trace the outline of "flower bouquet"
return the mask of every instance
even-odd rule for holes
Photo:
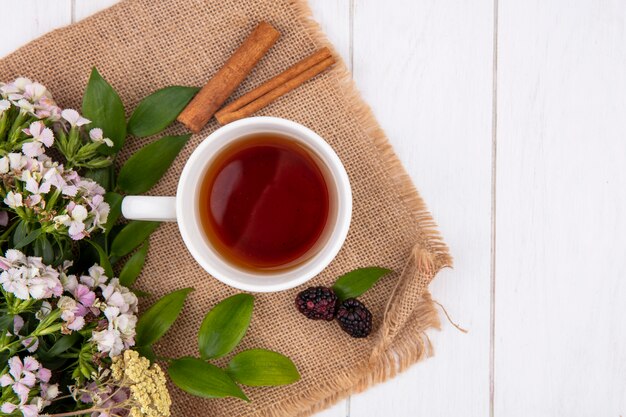
[[[245,350],[233,356],[225,370],[208,362],[230,353],[244,336],[252,317],[254,298],[242,293],[226,299],[208,312],[198,332],[199,357],[167,358],[157,356],[154,346],[171,327],[182,310],[190,287],[167,294],[140,315],[138,297],[148,295],[134,288],[149,250],[148,236],[160,225],[154,222],[119,222],[123,193],[145,193],[160,179],[191,135],[161,137],[136,152],[116,171],[116,158],[128,134],[138,137],[154,136],[170,125],[198,90],[191,87],[169,86],[143,99],[127,122],[123,105],[115,91],[94,68],[84,94],[82,112],[59,107],[45,86],[22,77],[0,86],[0,313],[0,416],[78,416],[107,417],[170,416],[170,398],[166,384],[166,375],[156,362],[167,363],[167,372],[174,384],[189,393],[207,398],[235,397],[248,400],[240,385],[259,386],[288,384],[299,380],[299,373],[290,359],[276,352],[260,349]]]

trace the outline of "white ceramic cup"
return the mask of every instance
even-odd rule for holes
[[[220,128],[207,137],[190,156],[182,172],[175,197],[139,196],[126,196],[122,203],[122,215],[128,219],[162,221],[177,221],[183,240],[191,254],[202,267],[214,277],[226,284],[239,289],[254,292],[271,292],[289,289],[304,283],[322,271],[335,257],[344,243],[350,225],[352,209],[352,193],[347,173],[336,153],[319,135],[306,127],[292,121],[273,117],[252,117],[233,122]],[[199,215],[199,189],[207,169],[222,149],[239,139],[260,133],[273,133],[289,137],[305,146],[322,162],[330,195],[331,208],[326,227],[311,256],[293,267],[282,270],[257,272],[244,269],[227,261],[212,245],[205,233]]]

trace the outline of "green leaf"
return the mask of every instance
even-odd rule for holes
[[[229,363],[227,370],[228,374],[236,381],[245,385],[252,386],[274,386],[290,384],[300,380],[300,375],[292,360],[283,355],[273,351],[261,349],[250,349],[242,352],[234,356]]]
[[[111,254],[119,258],[129,254],[134,249],[141,244],[158,228],[160,224],[159,222],[138,221],[132,221],[125,225],[114,239],[111,246]]]
[[[109,234],[113,226],[119,218],[121,214],[121,207],[123,196],[117,193],[113,192],[107,192],[104,197],[104,200],[110,205],[110,209],[105,226],[105,235]]]
[[[225,371],[213,365],[196,358],[184,357],[171,362],[168,368],[168,373],[174,384],[186,392],[199,397],[208,398],[215,398],[234,397],[249,401],[241,389],[228,375]]]
[[[244,336],[248,328],[252,316],[254,301],[254,296],[247,294],[238,294],[225,299],[215,306],[205,317],[202,323],[198,334],[200,355],[204,359],[209,359],[222,357],[232,351]]]
[[[0,333],[5,334],[8,329],[11,328],[11,331],[14,321],[14,315],[4,314],[0,317]]]
[[[183,307],[186,297],[194,288],[186,288],[171,293],[163,297],[142,314],[137,323],[135,340],[137,346],[146,346],[151,345],[160,339],[169,329],[179,315]]]
[[[14,248],[15,249],[19,249],[31,243],[37,239],[42,233],[42,229],[37,229],[35,230],[30,232],[24,237],[20,240],[15,243]]]
[[[46,264],[51,264],[54,260],[54,249],[52,245],[44,233],[35,240],[33,247],[33,252],[36,257],[41,257]]]
[[[141,194],[146,192],[156,184],[168,169],[180,151],[188,141],[191,135],[183,135],[181,136],[170,136],[164,137],[141,148],[130,157],[122,167],[118,176],[118,184],[119,188],[129,194]]]
[[[136,347],[135,349],[139,354],[139,355],[144,357],[151,361],[149,362],[154,362],[158,359],[151,345],[149,345],[147,346]]]
[[[99,244],[92,240],[87,240],[91,245],[97,252],[99,257],[99,264],[105,271],[106,277],[112,278],[114,275],[111,263],[109,257],[103,249]]]
[[[342,301],[351,298],[355,298],[361,295],[371,288],[381,277],[393,271],[385,268],[377,267],[369,267],[365,268],[360,268],[347,273],[337,279],[335,283],[332,287],[338,297]]]
[[[12,242],[14,247],[18,242],[19,242],[25,239],[29,232],[28,224],[23,220],[20,220],[17,225],[14,232],[13,236],[13,240]]]
[[[142,137],[150,136],[160,132],[172,123],[193,97],[200,89],[195,87],[175,86],[170,86],[157,91],[142,100],[133,113],[128,123],[128,129],[129,133],[135,136]]]
[[[79,332],[74,332],[70,334],[63,336],[46,352],[46,356],[51,357],[57,356],[65,352],[75,344],[78,340],[82,338]]]
[[[142,298],[149,297],[152,295],[150,293],[140,290],[136,288],[131,289],[131,290],[138,298]]]
[[[110,138],[115,145],[111,148],[106,146],[102,146],[103,153],[110,154],[115,153],[121,149],[124,143],[126,135],[126,126],[125,113],[122,101],[117,93],[112,87],[99,73],[95,67],[92,70],[83,98],[82,109],[83,116],[92,121],[88,128],[100,127],[103,130],[104,136]]]
[[[120,284],[121,284],[127,287],[131,287],[134,284],[142,269],[143,268],[149,247],[149,242],[145,241],[141,247],[134,253],[126,263],[122,269],[119,275]]]

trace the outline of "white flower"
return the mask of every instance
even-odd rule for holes
[[[59,274],[55,269],[42,263],[41,258],[33,257],[26,258],[20,251],[14,250],[8,250],[5,257],[0,257],[0,268],[4,269],[0,275],[0,281],[5,291],[13,294],[16,298],[24,300],[49,298],[53,296],[60,296],[62,292],[62,285],[58,278]]]
[[[3,271],[0,275],[0,284],[2,284],[4,290],[9,293],[12,293],[16,298],[24,300],[28,299],[29,297],[28,287],[26,281],[23,277],[21,271],[16,269],[12,269],[8,271]]]
[[[65,291],[72,292],[75,290],[78,284],[78,281],[75,275],[66,275],[65,273],[61,273],[60,278],[62,284]]]
[[[56,121],[60,120],[61,116],[61,110],[56,104],[52,98],[48,96],[43,96],[39,101],[36,107],[37,109],[36,113],[37,117],[42,118],[47,118],[52,121]]]
[[[81,126],[87,124],[92,122],[85,118],[81,117],[79,113],[75,110],[71,109],[66,109],[61,112],[62,118],[69,122],[72,127]]]
[[[107,306],[112,306],[118,308],[121,314],[130,313],[136,313],[138,302],[136,295],[127,288],[119,284],[119,278],[114,278],[106,285],[102,284],[100,287]]]
[[[43,301],[40,307],[36,313],[35,312],[35,316],[38,320],[42,320],[49,315],[52,310],[52,305],[47,301]]]
[[[137,316],[130,314],[121,314],[113,319],[113,325],[120,333],[126,349],[134,345],[135,331],[136,326],[137,322]]]
[[[103,228],[107,221],[110,210],[110,207],[108,203],[104,202],[104,198],[100,193],[94,196],[89,204],[91,208],[91,213],[94,214],[92,227],[99,227]]]
[[[45,384],[47,385],[42,385],[41,396],[46,400],[51,400],[55,398],[59,395],[59,389],[58,384],[53,384],[49,385]]]
[[[27,157],[21,153],[9,153],[7,156],[9,160],[10,169],[18,172],[22,170],[28,163],[29,162]]]
[[[57,305],[61,312],[61,317],[66,323],[68,329],[76,331],[80,330],[84,327],[85,323],[84,317],[80,316],[76,314],[79,308],[77,301],[70,297],[66,296],[61,296]]]
[[[8,100],[4,99],[2,100],[0,100],[0,116],[7,110],[11,107],[11,103]]]
[[[41,143],[37,141],[33,141],[31,142],[27,142],[22,145],[22,152],[26,155],[30,157],[35,157],[43,154],[45,151]]]
[[[20,92],[18,88],[13,84],[15,83],[4,84],[6,83],[0,83],[0,93],[3,97],[7,97],[11,94],[18,93]]]
[[[46,87],[39,83],[34,82],[28,84],[24,86],[24,95],[29,98],[33,101],[38,101],[48,93]]]
[[[15,104],[24,111],[31,113],[34,113],[35,109],[33,104],[29,101],[23,98],[20,98]]]
[[[94,331],[92,335],[92,339],[96,344],[98,350],[104,353],[108,353],[110,357],[114,357],[120,355],[124,349],[124,343],[121,337],[121,333],[115,329],[108,328],[102,331]]]
[[[114,145],[113,141],[111,139],[103,137],[103,133],[102,129],[98,128],[94,128],[89,131],[89,135],[91,140],[96,143],[104,143],[109,147],[113,147]]]
[[[50,191],[51,185],[49,182],[42,182],[41,184],[35,179],[30,171],[24,171],[22,177],[22,181],[26,182],[25,189],[32,194],[37,195],[42,194],[46,194]]]
[[[105,271],[102,267],[96,264],[90,267],[88,271],[89,275],[84,275],[80,277],[80,282],[87,286],[92,290],[108,281],[108,277],[105,275]]]
[[[9,160],[6,156],[2,156],[4,157],[0,158],[0,174],[5,174],[9,172]]]
[[[46,128],[43,122],[39,121],[34,121],[28,128],[23,130],[27,135],[31,136],[34,140],[26,143],[22,146],[22,150],[25,155],[31,157],[36,157],[44,153],[43,145],[50,148],[54,141],[54,136],[52,131],[50,128]]]
[[[73,202],[68,205],[68,214],[54,217],[55,224],[62,225],[69,227],[68,233],[72,239],[79,240],[86,236],[84,222],[88,215],[87,209],[81,205],[75,205]]]
[[[16,193],[12,191],[9,191],[6,196],[4,200],[4,203],[11,208],[23,207],[23,201],[22,196],[20,193]]]
[[[32,84],[32,80],[28,78],[24,77],[19,77],[14,80],[13,84],[19,91],[24,92],[27,85]]]
[[[0,268],[6,270],[13,267],[22,264],[26,264],[27,260],[26,256],[20,251],[15,249],[8,249],[5,254],[5,257],[0,257]]]
[[[90,196],[94,195],[99,194],[103,195],[105,192],[104,188],[94,181],[89,179],[80,179],[77,184],[78,189],[85,194]]]

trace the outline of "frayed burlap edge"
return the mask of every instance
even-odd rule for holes
[[[386,381],[407,369],[414,363],[433,355],[433,348],[425,331],[431,328],[439,329],[440,323],[438,313],[428,291],[422,295],[422,300],[416,307],[414,313],[415,319],[411,322],[411,326],[404,329],[385,351],[374,357],[360,368],[349,371],[339,370],[333,374],[331,378],[321,381],[312,389],[301,391],[297,394],[285,399],[249,416],[280,417],[290,416],[299,417],[306,417],[323,410],[346,398],[350,395],[361,392],[376,384]]]
[[[440,329],[439,315],[427,289],[430,282],[443,267],[452,267],[452,258],[425,203],[395,153],[369,107],[362,99],[347,67],[312,16],[312,12],[306,0],[291,0],[290,4],[315,46],[328,46],[338,58],[332,72],[336,77],[342,93],[365,136],[369,137],[380,153],[390,179],[396,184],[399,199],[417,223],[419,230],[414,247],[386,308],[384,318],[377,335],[377,343],[368,363],[358,369],[334,373],[332,380],[321,381],[314,389],[301,392],[254,414],[254,416],[281,417],[286,416],[305,417],[330,407],[352,394],[359,393],[374,385],[392,378],[420,360],[432,356],[434,351],[426,332],[430,328]],[[412,282],[419,282],[418,289],[422,299],[406,320],[398,320],[399,313],[396,308],[397,296]]]

